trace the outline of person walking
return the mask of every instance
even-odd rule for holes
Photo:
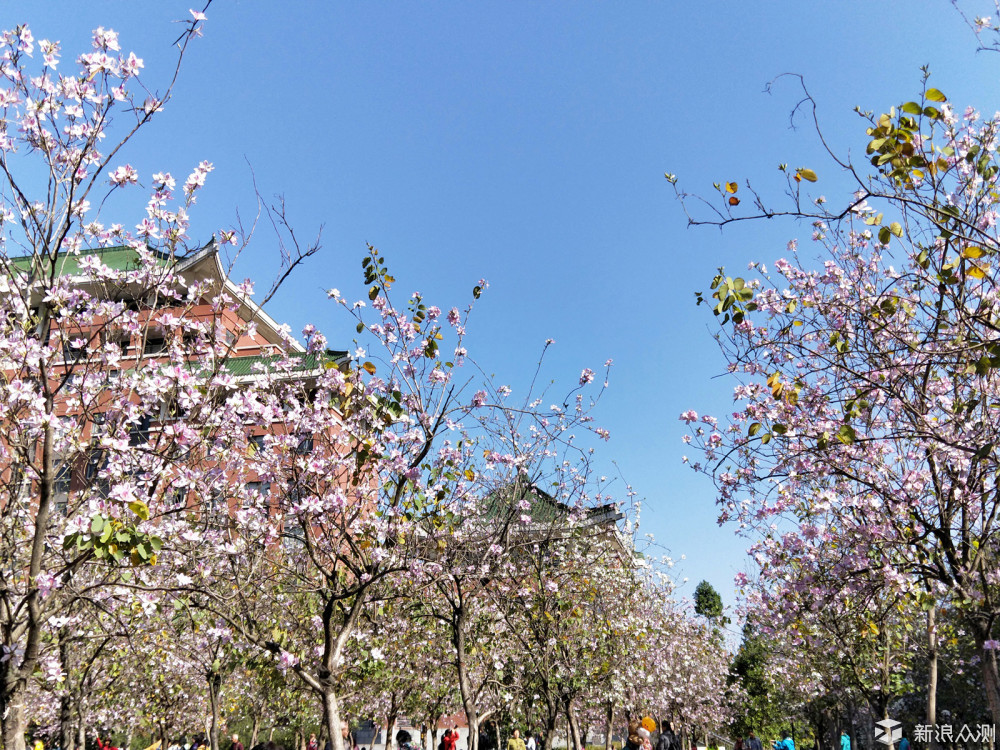
[[[662,721],[661,726],[660,733],[655,746],[656,750],[677,750],[676,736],[672,730],[672,724],[668,721]]]
[[[851,745],[851,739],[849,735],[846,730],[842,730],[840,740],[840,750],[852,750]]]
[[[795,750],[795,746],[790,731],[786,729],[783,733],[783,739],[776,741],[773,745],[774,750]]]
[[[762,743],[760,739],[755,735],[754,731],[750,730],[744,744],[744,750],[763,750]]]
[[[245,750],[243,743],[239,739],[239,734],[233,734],[231,738],[231,746],[230,750]]]
[[[515,729],[512,736],[508,741],[507,746],[507,750],[526,750],[526,745],[524,741],[520,736],[519,730]]]

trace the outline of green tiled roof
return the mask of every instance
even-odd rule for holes
[[[129,246],[115,246],[111,247],[81,250],[79,254],[60,254],[56,259],[58,275],[71,275],[78,272],[80,260],[85,257],[97,255],[103,264],[116,271],[136,270],[139,266],[139,256],[137,251]],[[30,269],[34,256],[21,256],[10,259],[11,266],[26,271]],[[166,265],[170,260],[170,255],[154,251],[154,257],[159,264]]]
[[[551,524],[569,516],[574,508],[559,501],[536,486],[532,485],[527,487],[519,486],[516,498],[514,487],[508,486],[491,493],[488,500],[490,515],[499,518],[511,513],[514,505],[526,498],[531,504],[526,513],[531,516],[533,523]],[[613,503],[585,509],[585,517],[590,518],[615,510]]]
[[[304,352],[293,352],[286,355],[259,355],[228,358],[223,365],[225,371],[236,377],[242,377],[264,372],[279,371],[278,364],[287,359],[292,363],[292,372],[306,372],[318,369],[324,365],[339,364],[346,359],[348,352],[328,350],[320,355]]]

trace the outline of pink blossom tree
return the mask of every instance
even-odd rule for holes
[[[706,298],[723,325],[717,336],[738,384],[734,392],[737,407],[722,424],[689,411],[680,416],[693,427],[690,438],[704,454],[694,467],[714,477],[723,520],[733,520],[755,541],[752,553],[763,571],[769,595],[794,624],[838,603],[893,601],[944,601],[962,615],[981,655],[983,686],[995,721],[1000,720],[1000,694],[994,633],[998,610],[997,513],[997,438],[993,407],[997,391],[996,276],[996,122],[969,111],[957,118],[942,92],[927,85],[919,98],[868,118],[866,152],[874,169],[865,172],[848,160],[833,158],[857,183],[857,194],[838,212],[805,191],[819,176],[811,169],[786,170],[793,204],[786,210],[769,208],[758,195],[753,213],[740,214],[737,182],[719,185],[724,204],[709,221],[723,225],[744,218],[784,214],[810,218],[820,263],[801,256],[794,242],[770,270],[754,262],[750,279],[717,275]]]

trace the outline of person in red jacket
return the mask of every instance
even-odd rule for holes
[[[444,744],[444,750],[456,750],[458,735],[457,731],[450,729],[446,729],[443,740]]]

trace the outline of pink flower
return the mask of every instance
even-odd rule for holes
[[[698,417],[697,413],[693,410],[689,410],[682,413],[679,418],[681,420],[688,424],[698,421]]]
[[[582,386],[590,383],[594,381],[595,377],[594,371],[588,368],[582,370],[580,377],[579,384]]]
[[[110,183],[117,186],[123,186],[127,184],[136,184],[138,179],[137,171],[131,165],[128,164],[117,167],[110,175]]]
[[[189,13],[190,13],[194,21],[206,21],[206,16],[203,12],[199,11],[195,11],[194,9],[189,9]]]

